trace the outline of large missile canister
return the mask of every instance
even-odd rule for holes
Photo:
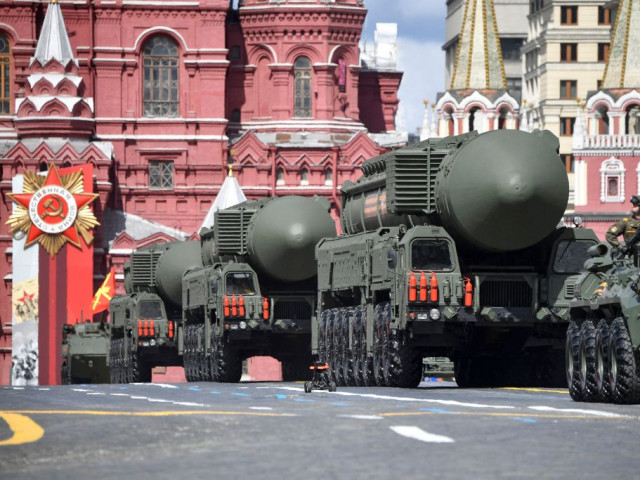
[[[569,187],[566,171],[558,155],[559,140],[548,131],[537,131],[532,133],[510,130],[498,130],[479,135],[445,158],[436,177],[437,210],[442,224],[454,238],[474,247],[496,251],[508,251],[522,249],[537,243],[555,229],[567,206]]]
[[[189,269],[201,267],[203,266],[199,241],[182,241],[173,243],[162,253],[157,262],[155,272],[156,283],[159,293],[163,300],[168,301],[177,306],[181,305],[182,297],[182,274]]]
[[[269,199],[253,214],[247,232],[248,255],[254,268],[277,280],[289,282],[306,280],[316,275],[317,271],[315,260],[315,245],[323,238],[336,236],[335,222],[329,214],[330,206],[326,199],[319,197],[309,198],[298,196],[288,196]]]
[[[363,176],[355,183],[347,182],[342,186],[343,198],[342,225],[345,232],[350,234],[403,224],[408,227],[423,224],[443,226],[461,246],[490,251],[514,251],[534,245],[552,232],[560,221],[567,204],[569,191],[567,174],[558,153],[559,140],[549,131],[524,132],[515,130],[499,130],[480,134],[475,132],[426,141],[367,160],[362,166]]]

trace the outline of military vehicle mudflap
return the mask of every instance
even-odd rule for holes
[[[416,387],[422,379],[422,357],[409,338],[408,332],[392,327],[390,303],[386,302],[375,306],[374,321],[369,323],[366,318],[366,310],[365,306],[336,308],[323,311],[318,322],[318,351],[319,361],[330,365],[330,373],[337,386],[389,386],[407,388]],[[373,325],[373,348],[370,353],[366,347],[367,325]]]
[[[565,355],[566,353],[566,380],[571,397],[574,401],[585,402],[609,402],[621,404],[640,404],[640,353],[633,346],[627,319],[620,313],[622,308],[616,308],[615,300],[608,299],[592,311],[593,304],[582,303],[584,310],[577,308],[572,309],[572,318],[567,329]],[[604,310],[617,315],[599,318]]]

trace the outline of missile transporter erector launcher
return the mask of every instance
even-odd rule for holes
[[[316,283],[315,245],[321,238],[335,236],[335,225],[329,213],[329,203],[320,197],[308,198],[296,196],[288,196],[247,202],[216,212],[214,226],[208,231],[202,233],[202,250],[204,267],[187,272],[184,279],[183,301],[186,329],[197,332],[191,335],[197,339],[192,357],[185,356],[185,369],[189,369],[191,358],[197,363],[204,357],[220,364],[218,377],[212,374],[211,379],[225,381],[239,381],[242,359],[257,355],[270,355],[282,362],[284,379],[301,378],[307,374],[310,362],[311,318],[315,309]],[[218,308],[212,309],[212,295],[223,283],[227,286],[223,296],[218,293]],[[230,274],[221,272],[233,269],[236,278],[234,287],[229,284]],[[237,306],[238,316],[227,315],[228,308],[234,312]],[[233,365],[233,374],[229,373],[229,365]],[[216,352],[212,360],[211,351]]]
[[[151,369],[155,366],[182,366],[183,325],[182,302],[182,274],[186,269],[202,266],[202,260],[199,241],[177,241],[146,247],[132,252],[130,259],[124,266],[124,279],[126,294],[114,297],[110,303],[110,345],[108,359],[112,383],[151,382]]]
[[[460,386],[488,386],[504,384],[564,384],[563,352],[571,282],[578,274],[589,247],[598,241],[592,230],[558,227],[568,200],[568,180],[558,153],[558,139],[547,131],[530,133],[501,130],[482,134],[472,133],[427,141],[368,160],[362,165],[363,175],[356,183],[348,182],[343,185],[342,226],[345,233],[337,238],[322,240],[315,249],[318,266],[318,310],[313,332],[313,352],[331,365],[338,384],[415,386],[420,382],[422,357],[446,356],[454,360],[456,380]]]

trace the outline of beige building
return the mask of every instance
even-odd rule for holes
[[[560,152],[570,173],[573,167],[572,138],[579,103],[583,103],[589,92],[599,89],[609,52],[611,33],[611,11],[607,7],[614,2],[602,0],[531,0],[529,6],[527,42],[522,47],[523,66],[524,70],[521,103],[521,128],[529,130],[536,128],[548,129],[560,138]]]

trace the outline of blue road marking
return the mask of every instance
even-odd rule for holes
[[[211,391],[208,393],[215,394],[220,394],[220,392],[218,391]]]
[[[287,397],[287,395],[281,394],[277,394],[276,397],[278,399],[286,399]]]
[[[119,389],[122,390],[126,390],[129,388],[126,386],[120,386]]]
[[[348,403],[340,402],[334,402],[330,403],[330,405],[341,406],[349,406],[349,404]]]
[[[295,398],[294,401],[299,402],[315,402],[315,400],[302,398]]]
[[[533,419],[534,418],[529,418],[515,417],[514,420],[525,423],[537,423],[537,420]]]
[[[196,391],[201,391],[201,388],[197,387],[189,387],[189,390]]]
[[[452,412],[447,410],[436,408],[421,408],[418,410],[423,411],[431,412],[436,413],[452,413]]]
[[[248,397],[252,396],[250,394],[240,393],[233,393],[234,396]]]

